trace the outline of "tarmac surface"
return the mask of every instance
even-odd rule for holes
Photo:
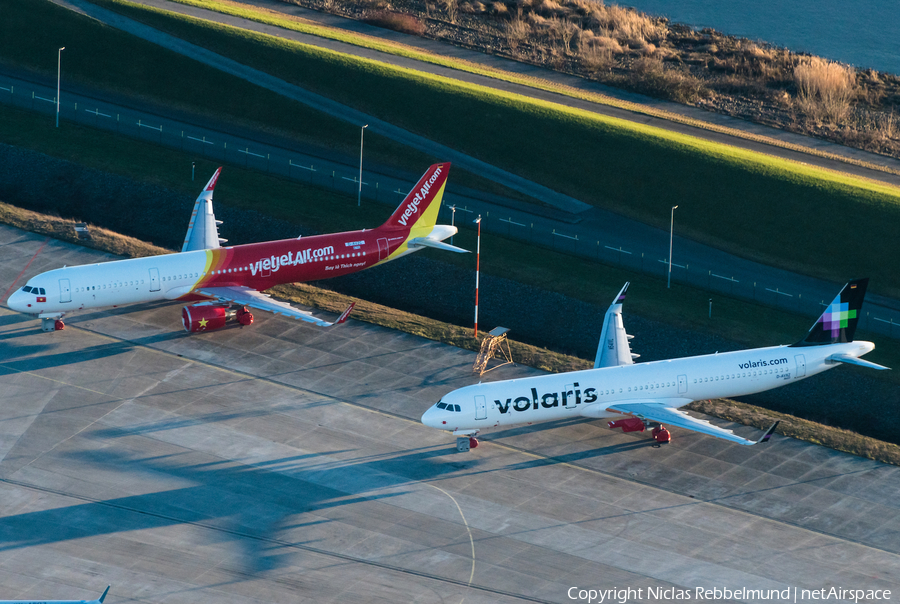
[[[674,429],[673,444],[654,450],[647,436],[610,431],[599,420],[553,423],[485,433],[477,450],[457,454],[452,436],[421,426],[419,415],[447,391],[472,382],[473,353],[353,320],[331,331],[258,312],[253,326],[190,336],[181,329],[179,304],[155,304],[71,315],[63,332],[41,333],[38,320],[0,308],[0,598],[95,598],[112,583],[107,602],[573,602],[569,589],[641,589],[629,601],[669,601],[672,597],[649,597],[648,588],[688,589],[693,602],[696,588],[797,590],[829,588],[900,591],[900,469],[778,436],[767,446],[745,447]],[[103,261],[109,255],[0,226],[0,277],[3,299],[30,276],[61,265]],[[507,366],[487,375],[494,380],[537,373],[531,368]],[[740,425],[736,432],[752,438],[760,432]]]

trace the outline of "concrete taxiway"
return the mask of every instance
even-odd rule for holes
[[[418,416],[444,393],[472,381],[473,353],[355,321],[329,331],[257,312],[255,325],[194,336],[181,330],[179,305],[162,304],[72,315],[64,332],[42,333],[36,320],[0,308],[0,598],[96,598],[108,583],[113,586],[106,602],[571,602],[569,588],[643,590],[633,601],[657,601],[646,589],[670,588],[791,589],[888,589],[900,595],[900,469],[776,436],[770,446],[744,447],[679,430],[671,446],[652,449],[646,436],[609,431],[602,422],[574,421],[486,433],[479,449],[460,455],[451,436],[420,426]],[[6,290],[30,261],[22,279],[56,266],[97,261],[103,254],[0,226],[0,282]],[[503,367],[491,379],[533,374],[527,367]],[[738,426],[737,432],[751,437],[759,431]]]

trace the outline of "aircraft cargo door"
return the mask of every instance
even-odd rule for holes
[[[806,369],[805,355],[795,355],[796,366],[795,377],[796,378],[804,377]]]
[[[60,289],[60,303],[66,303],[71,302],[70,279],[59,279]]]
[[[475,420],[482,420],[487,418],[486,400],[484,396],[480,395],[474,397],[475,399]]]
[[[678,375],[678,394],[685,394],[688,388],[687,379],[686,375]]]
[[[160,283],[159,272],[157,268],[149,268],[150,282],[150,292],[160,291]]]

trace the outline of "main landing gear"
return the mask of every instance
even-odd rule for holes
[[[467,452],[471,449],[478,448],[479,442],[475,436],[477,432],[469,434],[457,435],[457,439],[456,443],[458,452]]]
[[[60,331],[65,329],[65,325],[63,321],[61,316],[51,317],[41,317],[41,327],[43,332],[47,332]]]
[[[669,431],[661,424],[652,430],[651,434],[655,442],[654,441],[653,447],[660,447],[661,445],[668,444],[671,440],[671,435]]]

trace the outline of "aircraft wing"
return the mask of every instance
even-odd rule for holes
[[[181,252],[218,248],[226,240],[219,237],[218,226],[221,222],[216,220],[213,211],[212,201],[214,189],[222,169],[219,167],[196,200]]]
[[[682,411],[663,402],[626,402],[608,407],[609,409],[633,415],[642,419],[655,421],[665,425],[674,426],[701,433],[706,434],[744,445],[752,445],[762,442],[767,442],[774,431],[777,422],[757,441],[749,440],[736,435],[732,431],[717,427],[705,420],[695,418]]]
[[[211,297],[223,302],[227,302],[259,310],[267,311],[312,323],[322,327],[327,327],[345,322],[356,303],[351,304],[340,316],[335,322],[328,322],[316,317],[311,313],[296,308],[287,303],[278,301],[254,289],[244,286],[224,286],[220,287],[202,287],[193,292]]]
[[[595,359],[594,368],[608,367],[634,364],[634,358],[639,356],[631,352],[629,340],[632,336],[626,333],[622,318],[622,306],[630,283],[627,282],[611,304],[605,315],[601,334]]]

